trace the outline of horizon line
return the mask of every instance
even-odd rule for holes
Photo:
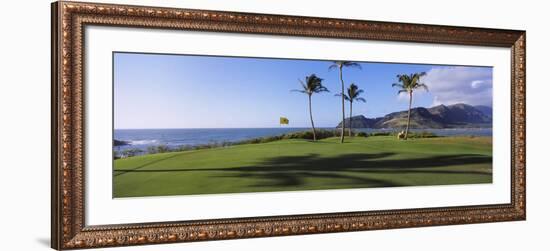
[[[145,130],[166,129],[268,129],[285,128],[306,129],[310,129],[310,126],[296,127],[284,127],[278,126],[280,127],[167,127],[145,128],[113,128],[113,130]],[[433,105],[427,108],[431,108],[443,105],[444,106],[449,106],[463,104],[468,105],[473,107],[480,106],[490,107],[492,110],[493,106],[491,105],[472,105],[461,102],[456,103],[449,105],[441,104],[437,105]],[[375,119],[382,118],[387,115],[398,112],[403,112],[408,110],[407,108],[406,110],[396,111],[388,113],[385,115],[373,117],[368,117],[364,114],[358,114],[352,117],[362,116],[368,119]],[[423,108],[428,109],[425,107],[421,106],[417,106],[410,109]],[[319,128],[333,128],[333,127],[328,127],[320,126]],[[347,120],[351,117],[346,117]],[[335,128],[339,127],[334,127]]]

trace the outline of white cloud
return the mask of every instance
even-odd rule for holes
[[[426,76],[420,80],[428,86],[430,92],[434,98],[433,105],[443,104],[448,105],[458,103],[464,103],[472,105],[485,105],[492,106],[492,68],[486,67],[435,67],[428,71]]]

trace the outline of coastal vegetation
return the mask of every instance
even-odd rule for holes
[[[349,124],[348,136],[352,137],[353,125],[353,102],[367,102],[361,95],[365,91],[358,87],[355,83],[351,83],[346,92],[345,83],[343,73],[343,68],[356,68],[361,69],[361,65],[357,63],[349,61],[335,61],[329,66],[329,70],[338,69],[341,92],[334,95],[341,98],[342,120],[338,126],[341,130],[340,137],[340,143],[344,143],[346,124]],[[420,81],[427,74],[424,72],[417,72],[409,74],[397,74],[398,83],[392,83],[392,87],[399,87],[398,95],[404,93],[409,97],[406,126],[405,129],[398,138],[404,140],[408,139],[411,122],[411,117],[413,97],[413,93],[417,90],[421,88],[428,92],[428,86]],[[313,118],[311,98],[313,94],[330,91],[322,84],[323,79],[319,78],[314,74],[311,75],[306,77],[305,82],[299,79],[302,89],[291,90],[303,93],[308,95],[308,108],[313,137],[313,141],[316,141],[316,132]],[[345,100],[350,103],[350,110],[349,123],[346,123],[345,110]]]
[[[179,152],[196,150],[227,147],[239,145],[267,143],[282,140],[294,139],[311,140],[324,139],[341,136],[339,130],[335,130],[321,129],[322,130],[317,130],[315,135],[310,131],[300,131],[270,136],[260,137],[238,141],[227,141],[213,142],[204,144],[192,145],[185,145],[174,147],[169,147],[163,144],[152,146],[148,146],[145,151],[138,148],[128,148],[121,151],[115,151],[114,155],[115,159],[119,159],[122,155],[124,158],[147,154],[152,154],[172,152]],[[399,131],[373,132],[369,133],[365,132],[360,132],[352,133],[347,129],[347,134],[351,136],[365,137],[380,136],[397,136]],[[420,131],[418,132],[410,133],[408,138],[432,138],[439,137],[435,134],[427,131]]]
[[[407,123],[403,139],[407,141],[410,124],[411,110],[412,106],[413,92],[418,89],[423,88],[428,92],[428,87],[425,83],[420,83],[420,78],[426,75],[425,71],[420,73],[413,73],[408,75],[406,74],[401,74],[397,75],[398,83],[393,83],[391,87],[396,87],[401,88],[398,90],[398,94],[405,93],[408,95],[409,99]]]
[[[306,94],[308,98],[308,103],[310,120],[311,124],[313,137],[313,141],[316,141],[316,134],[313,117],[312,112],[312,104],[311,100],[313,94],[324,92],[329,92],[329,91],[322,83],[323,79],[319,78],[314,74],[309,75],[311,76],[306,77],[305,82],[301,80],[299,80],[299,81],[301,85],[302,89],[296,90],[291,90],[298,92]]]
[[[366,100],[360,96],[364,91],[357,86],[353,82],[347,90],[347,94],[343,94],[343,95],[344,99],[348,101],[350,104],[350,115],[349,120],[350,118],[349,129],[349,134],[350,138],[352,136],[353,126],[353,103],[354,101],[361,102],[366,102]],[[341,96],[342,94],[336,94],[337,96]]]
[[[334,69],[338,69],[339,77],[341,84],[341,97],[342,123],[341,132],[340,143],[344,143],[345,131],[346,126],[345,125],[345,94],[344,89],[345,91],[345,85],[343,77],[343,68],[356,68],[361,69],[361,65],[357,63],[349,61],[335,61],[329,66],[329,70]]]

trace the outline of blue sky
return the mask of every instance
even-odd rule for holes
[[[303,79],[313,73],[323,79],[323,84],[332,92],[316,94],[312,97],[313,116],[317,127],[335,127],[341,119],[341,100],[334,96],[341,89],[337,70],[327,70],[332,61],[200,56],[151,54],[114,53],[114,124],[115,129],[138,128],[242,128],[279,127],[279,117],[283,116],[289,119],[291,127],[306,127],[310,126],[307,102],[307,95],[289,91],[301,88],[298,79]],[[354,103],[353,114],[369,117],[379,117],[391,112],[407,109],[408,98],[397,95],[397,89],[390,85],[396,81],[396,74],[407,74],[425,71],[428,75],[421,80],[429,86],[430,92],[419,91],[414,95],[413,106],[429,107],[441,104],[467,103],[474,105],[492,105],[492,67],[445,66],[434,65],[360,62],[362,69],[344,68],[344,80],[347,86],[352,82],[364,90],[363,96],[367,103]],[[349,103],[346,103],[346,117],[349,116]]]

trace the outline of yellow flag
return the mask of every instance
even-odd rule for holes
[[[285,117],[280,117],[280,123],[281,125],[286,124],[288,125],[289,124],[289,120]]]

